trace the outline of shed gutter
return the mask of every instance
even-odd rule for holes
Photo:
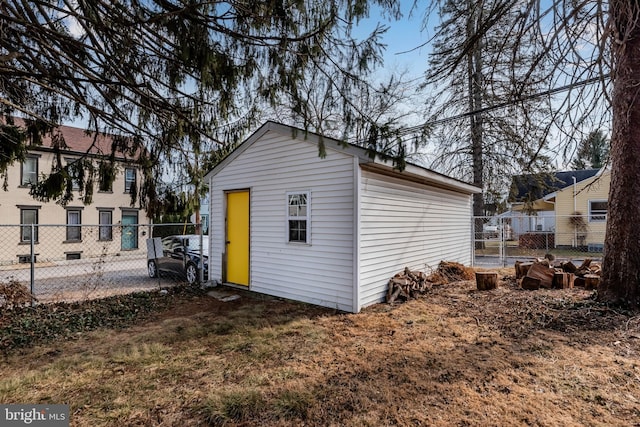
[[[456,191],[467,194],[474,194],[481,193],[482,189],[475,186],[418,166],[412,165],[407,165],[403,171],[399,171],[387,162],[382,162],[378,160],[376,162],[372,161],[359,164],[362,170],[374,172],[382,175],[431,186],[444,189]]]

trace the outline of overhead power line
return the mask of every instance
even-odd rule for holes
[[[420,131],[426,127],[445,123],[457,120],[471,116],[503,108],[523,102],[545,96],[547,96],[566,91],[579,87],[599,82],[600,82],[607,77],[595,77],[566,85],[561,87],[551,89],[515,99],[476,110],[449,117],[426,122],[422,124],[409,127],[400,130],[400,135],[405,135],[415,133]]]

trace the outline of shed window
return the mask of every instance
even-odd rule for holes
[[[288,242],[306,243],[310,243],[310,196],[309,192],[304,192],[300,193],[287,193],[287,224]]]
[[[589,200],[589,222],[605,222],[608,208],[608,202],[605,200]]]

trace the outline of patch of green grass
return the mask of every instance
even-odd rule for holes
[[[209,405],[210,412],[206,414],[209,419],[219,416],[236,421],[246,421],[254,418],[258,418],[265,409],[266,405],[265,399],[259,391],[254,389],[247,389],[247,390],[225,393],[219,397],[219,401],[212,405]]]
[[[227,335],[231,334],[234,330],[235,328],[234,323],[227,321],[220,321],[222,322],[217,322],[213,325],[212,332],[217,335]]]
[[[275,400],[275,407],[278,417],[288,419],[295,418],[306,419],[308,411],[314,404],[314,397],[310,392],[293,390],[287,390],[280,394]]]
[[[140,344],[135,344],[123,350],[119,351],[114,354],[112,359],[115,363],[134,364],[147,364],[161,361],[165,358],[169,348],[163,344],[157,343],[144,343]]]

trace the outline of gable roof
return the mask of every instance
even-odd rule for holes
[[[40,139],[37,143],[28,135],[27,145],[29,150],[34,150],[51,151],[57,145],[62,152],[69,153],[110,156],[115,146],[115,154],[117,159],[136,159],[139,155],[141,149],[133,150],[130,138],[102,133],[89,132],[84,129],[69,126],[61,125],[52,129],[52,131],[40,135]],[[14,118],[14,125],[23,129],[27,129],[29,123],[23,119],[19,118]],[[0,123],[4,123],[4,120],[0,118]]]
[[[513,203],[526,202],[531,202],[542,198],[550,194],[574,184],[574,176],[577,183],[596,175],[600,169],[588,169],[588,170],[545,172],[536,174],[518,175],[513,177],[509,197],[509,201]]]
[[[442,188],[454,190],[468,194],[480,193],[482,189],[465,182],[414,164],[407,163],[404,170],[400,171],[393,167],[392,161],[384,160],[378,155],[372,158],[366,149],[352,144],[346,144],[341,141],[303,130],[299,128],[270,121],[268,121],[257,130],[205,175],[205,181],[211,179],[268,132],[273,132],[289,136],[293,139],[317,145],[320,141],[324,142],[326,148],[344,153],[357,158],[361,168],[385,175]]]

